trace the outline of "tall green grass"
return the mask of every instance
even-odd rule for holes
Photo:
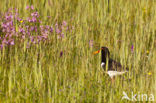
[[[24,102],[28,103],[33,102],[41,102],[66,103],[70,102],[83,103],[122,103],[133,102],[126,100],[121,100],[124,91],[131,97],[132,92],[139,94],[152,94],[156,96],[156,90],[155,88],[156,84],[155,80],[156,76],[156,23],[156,4],[155,0],[81,0],[40,0],[42,1],[34,0],[0,0],[0,13],[4,13],[8,9],[14,7],[19,9],[20,16],[26,18],[28,14],[25,9],[27,5],[33,5],[39,12],[44,23],[49,25],[62,22],[64,19],[70,25],[74,27],[74,30],[70,33],[65,35],[64,40],[57,40],[55,35],[51,35],[51,44],[43,44],[37,45],[27,50],[23,47],[19,47],[17,42],[15,46],[1,50],[0,57],[0,102],[17,102],[21,103]],[[93,52],[98,48],[94,48],[98,45],[99,46],[107,46],[110,50],[112,58],[121,62],[122,65],[129,67],[130,71],[128,74],[123,76],[125,79],[131,78],[131,80],[124,80],[120,77],[116,77],[115,84],[111,83],[110,79],[103,71],[100,67],[100,55],[93,55]],[[89,40],[94,40],[94,47],[89,46]],[[134,45],[134,53],[131,52],[131,46]],[[63,57],[59,56],[61,51],[63,51]],[[53,19],[47,19],[47,16],[51,16]]]

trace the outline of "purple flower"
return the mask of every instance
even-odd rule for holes
[[[47,24],[45,27],[46,31],[47,30],[50,28]]]
[[[37,36],[37,38],[38,44],[42,39],[42,37],[41,36]]]
[[[14,9],[17,14],[18,10],[18,9],[16,8]]]
[[[40,20],[38,20],[41,25],[42,21]]]
[[[28,41],[27,44],[26,48],[30,48],[30,45]]]
[[[31,9],[34,10],[34,6],[32,5],[31,4]]]
[[[36,44],[36,41],[33,41],[33,44]]]
[[[89,47],[93,47],[93,40],[89,40]]]
[[[64,39],[64,33],[63,33],[60,35],[62,39],[63,37]]]
[[[40,27],[41,31],[43,31],[44,27],[41,25]]]
[[[29,29],[29,25],[27,25],[25,26],[27,30]]]
[[[3,44],[2,45],[1,43],[0,48],[3,49]]]
[[[64,26],[68,25],[67,24],[66,20],[65,22],[64,20],[62,24],[64,25],[62,26]]]
[[[31,43],[32,42],[34,41],[34,37],[32,36],[30,36]]]
[[[30,26],[30,31],[34,31],[35,29],[35,27],[33,25],[31,28]]]
[[[39,17],[39,16],[38,12],[35,12],[30,14],[32,15],[30,16],[35,17]]]
[[[46,34],[44,34],[43,33],[42,38],[47,39],[48,35]]]
[[[37,26],[34,27],[35,31],[36,33],[37,31]]]
[[[25,39],[25,35],[22,35],[22,39]]]
[[[17,19],[19,22],[23,20],[22,19],[18,17],[17,18]]]
[[[56,29],[56,33],[58,34],[62,31],[61,30],[60,31],[57,27]]]
[[[31,23],[32,22],[36,22],[37,21],[36,17],[32,17]]]
[[[34,13],[31,13],[32,18],[34,15]]]
[[[64,33],[63,33],[59,35],[58,38],[59,39],[60,39],[64,38]]]
[[[27,46],[33,44],[39,43],[39,42],[48,40],[49,34],[56,33],[58,37],[59,38],[61,39],[65,37],[66,30],[69,30],[66,21],[63,21],[62,24],[57,24],[59,23],[54,24],[54,27],[50,25],[42,25],[42,22],[39,17],[40,16],[39,14],[35,9],[33,5],[29,6],[26,6],[26,9],[28,9],[29,15],[27,19],[24,19],[20,17],[19,18],[18,9],[9,9],[8,12],[4,13],[0,18],[1,23],[0,24],[1,31],[3,35],[1,35],[0,40],[0,48],[2,48],[6,46],[11,45],[9,46],[15,45],[16,41],[15,43],[16,40],[19,41],[23,42],[25,39],[30,41],[27,44]],[[17,27],[15,23],[16,23],[17,20],[18,25],[18,29],[16,29]],[[62,57],[63,53],[63,52],[61,52],[60,54]],[[51,18],[49,15],[48,18]],[[20,45],[21,44],[16,44],[18,45]],[[41,27],[38,27],[39,26]]]
[[[9,41],[11,42],[8,44],[13,45],[14,45],[14,40],[11,40],[13,41]]]
[[[13,19],[13,15],[9,14],[11,15],[6,15],[5,18],[7,20],[12,20]]]
[[[131,48],[131,52],[134,52],[134,45],[132,45]]]
[[[2,42],[2,44],[8,44],[8,41],[4,38]]]
[[[53,27],[51,26],[50,28],[50,32],[53,32]]]
[[[55,27],[58,27],[58,24],[56,22]]]
[[[19,32],[23,34],[25,34],[25,32],[24,28],[19,28]]]
[[[60,52],[60,57],[64,56],[63,55],[63,51]]]
[[[28,16],[27,20],[28,22],[32,22],[32,21]]]
[[[48,19],[52,18],[50,17],[52,16],[47,16]]]
[[[29,6],[27,4],[26,9],[29,9]]]

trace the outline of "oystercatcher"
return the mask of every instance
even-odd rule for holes
[[[94,54],[96,54],[100,52],[101,49],[101,66],[104,70],[106,74],[107,73],[111,78],[113,81],[113,77],[118,76],[116,75],[121,75],[127,72],[128,72],[128,68],[124,68],[119,62],[117,62],[114,60],[110,58],[110,53],[108,48],[106,47],[100,47],[102,48],[98,51],[94,52]],[[107,69],[106,64],[108,64],[108,70],[105,69]]]

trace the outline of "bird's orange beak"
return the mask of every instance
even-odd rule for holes
[[[97,51],[93,52],[94,55],[100,53],[100,50],[105,50],[102,48],[101,49]]]
[[[99,53],[101,51],[99,50],[92,53],[94,54],[94,55]]]

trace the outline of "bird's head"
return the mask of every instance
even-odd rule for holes
[[[101,52],[102,56],[106,57],[105,58],[110,56],[110,53],[108,48],[106,47],[101,47]]]

